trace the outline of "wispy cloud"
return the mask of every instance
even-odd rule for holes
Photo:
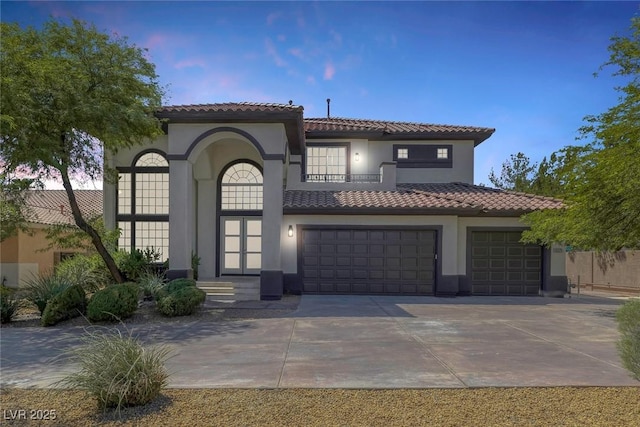
[[[298,48],[290,48],[287,52],[291,55],[301,60],[305,58],[302,49]]]
[[[206,68],[207,65],[205,61],[201,58],[187,58],[189,59],[185,59],[181,60],[174,64],[174,68],[178,69],[191,68],[197,67],[198,68]]]
[[[268,14],[266,20],[268,25],[272,25],[282,16],[282,12],[278,12],[280,11],[276,12],[272,12]]]
[[[312,84],[310,85],[314,85],[316,84],[316,80],[314,76],[309,75],[306,79],[307,83]]]
[[[330,61],[325,64],[324,73],[323,78],[324,76],[324,80],[332,80],[334,76],[336,71],[335,67],[331,61]]]
[[[275,64],[279,67],[284,67],[288,64],[283,60],[278,53],[276,48],[273,42],[269,37],[265,41],[266,52],[273,60]]]
[[[332,37],[334,42],[339,45],[343,44],[342,43],[342,38],[341,34],[332,29],[329,32]]]
[[[147,37],[147,39],[143,42],[143,46],[149,49],[153,49],[157,48],[166,44],[169,39],[168,34],[158,33],[153,33]]]

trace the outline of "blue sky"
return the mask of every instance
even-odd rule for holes
[[[73,16],[95,24],[101,31],[119,33],[140,47],[147,48],[163,84],[168,86],[167,105],[239,101],[294,103],[305,107],[305,117],[326,116],[326,98],[331,98],[331,116],[496,127],[496,134],[476,148],[475,183],[486,183],[491,167],[498,173],[504,160],[520,150],[536,161],[567,145],[573,144],[586,114],[598,114],[618,102],[614,87],[623,83],[611,77],[612,69],[604,69],[596,79],[593,75],[608,58],[609,37],[629,34],[630,19],[639,13],[640,2],[170,2],[21,2],[1,1],[1,20],[39,27],[49,16],[64,20]]]

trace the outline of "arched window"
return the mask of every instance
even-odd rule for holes
[[[262,210],[263,204],[263,178],[262,174],[258,168],[250,163],[243,162],[231,165],[225,172],[221,181],[221,210]]]
[[[153,248],[161,253],[161,263],[168,258],[169,228],[169,165],[163,153],[156,151],[148,151],[141,154],[135,159],[132,166],[127,168],[119,168],[117,221],[121,232],[119,247],[127,250]]]

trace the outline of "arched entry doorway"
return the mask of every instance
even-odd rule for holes
[[[220,235],[220,255],[219,262],[221,275],[259,275],[262,263],[262,218],[263,196],[263,175],[258,165],[248,160],[242,160],[229,164],[221,174],[219,189]]]

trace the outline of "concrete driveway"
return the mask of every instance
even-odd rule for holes
[[[594,297],[563,299],[535,297],[462,297],[458,298],[347,296],[303,296],[297,311],[284,317],[252,320],[216,321],[193,320],[174,324],[132,325],[133,332],[147,343],[166,343],[175,350],[175,355],[168,363],[171,387],[246,387],[411,388],[503,386],[640,386],[621,366],[615,345],[618,335],[613,315],[621,301]],[[9,328],[0,330],[0,383],[4,385],[45,387],[73,368],[59,353],[77,344],[82,328]]]

